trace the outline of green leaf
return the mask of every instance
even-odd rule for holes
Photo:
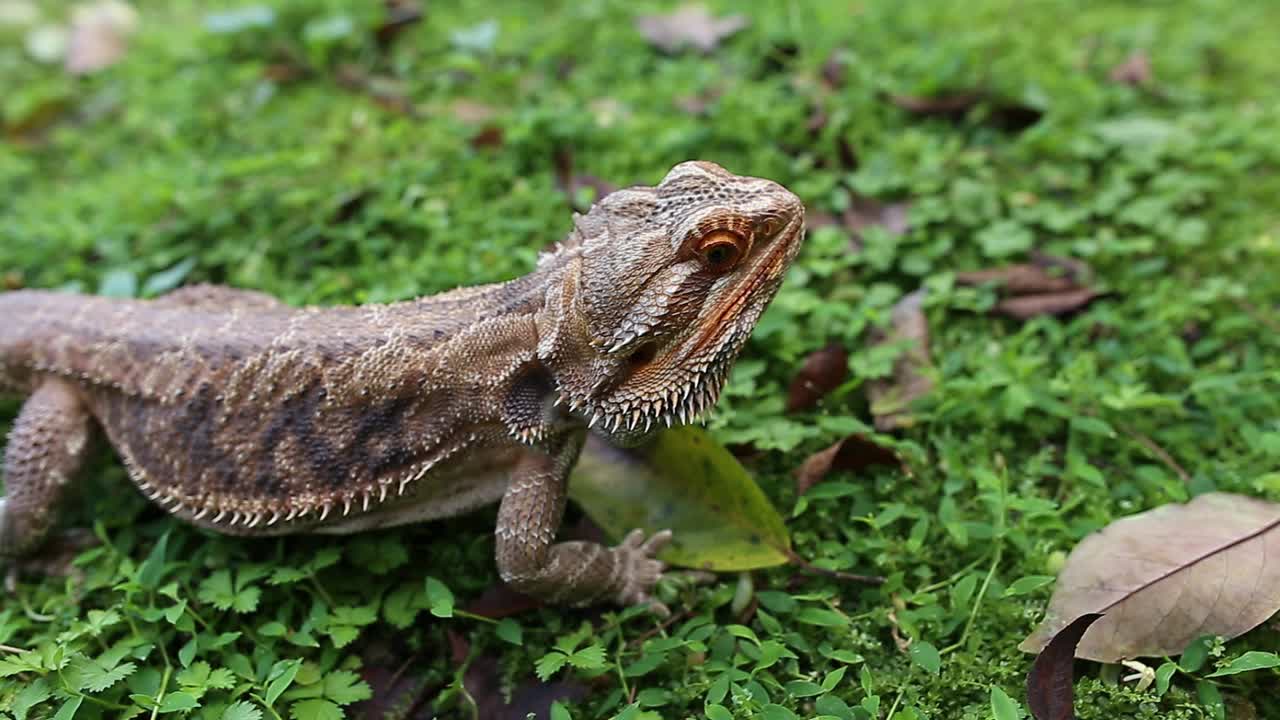
[[[154,296],[176,288],[196,265],[196,258],[189,257],[164,270],[150,276],[143,285],[142,294],[146,296]]]
[[[1225,720],[1226,713],[1224,701],[1218,688],[1210,681],[1202,679],[1196,682],[1197,696],[1202,706],[1209,710],[1210,716],[1216,720]]]
[[[559,701],[554,701],[550,707],[550,720],[572,720],[570,713]]]
[[[1178,668],[1177,663],[1171,662],[1164,662],[1155,670],[1155,685],[1158,698],[1162,697],[1169,689],[1172,676],[1177,672]]]
[[[791,544],[784,521],[737,459],[701,429],[687,426],[657,432],[651,442],[639,448],[618,449],[592,433],[570,478],[570,496],[592,519],[616,539],[639,527],[650,533],[671,528],[675,539],[658,557],[674,565],[721,571],[747,570],[787,563]]]
[[[843,627],[849,625],[849,620],[845,615],[829,609],[810,607],[802,608],[795,616],[795,619],[802,623],[823,627]]]
[[[1206,635],[1193,640],[1182,653],[1178,664],[1185,672],[1192,673],[1198,672],[1208,659],[1209,651],[1215,641],[1215,637],[1211,635]]]
[[[237,701],[226,708],[221,716],[221,720],[262,720],[263,714],[260,708],[248,701]]]
[[[1004,597],[1010,597],[1028,594],[1051,583],[1056,579],[1052,576],[1044,576],[1034,575],[1020,578],[1008,586],[1003,594]]]
[[[1280,667],[1280,656],[1272,652],[1248,651],[1210,674],[1206,677],[1215,677],[1232,675],[1259,670]]]
[[[572,653],[568,658],[569,663],[574,667],[578,669],[589,670],[599,669],[605,667],[605,651],[601,646],[593,644]]]
[[[145,560],[139,567],[137,576],[138,582],[144,589],[153,590],[158,587],[163,577],[167,548],[170,532],[166,531],[158,540]]]
[[[935,646],[927,642],[917,641],[911,644],[909,651],[909,656],[914,663],[933,675],[939,674],[941,667],[941,655]]]
[[[81,669],[81,689],[96,693],[106,690],[127,677],[135,671],[136,665],[130,662],[126,662],[109,669],[105,668],[97,662],[91,662],[83,665]]]
[[[283,692],[292,684],[301,666],[301,660],[280,661],[275,663],[268,677],[268,684],[265,698],[267,706],[272,706]]]
[[[794,712],[781,705],[771,703],[764,705],[761,709],[760,718],[763,720],[799,720]]]
[[[343,710],[337,705],[325,699],[312,698],[293,703],[290,708],[291,715],[296,720],[343,720],[345,716]]]
[[[454,602],[454,595],[446,585],[434,577],[427,577],[425,583],[425,595],[431,614],[437,617],[446,618],[453,616]]]
[[[197,638],[193,637],[179,649],[178,655],[179,661],[184,667],[190,665],[194,659],[198,648]]]
[[[1105,437],[1115,437],[1116,433],[1112,427],[1104,421],[1093,417],[1079,415],[1071,418],[1070,424],[1072,429],[1089,434]]]
[[[180,691],[166,694],[160,705],[159,709],[159,713],[182,712],[189,711],[199,707],[199,703],[194,696],[185,692]]]
[[[62,705],[54,716],[52,720],[73,720],[84,698],[78,695],[69,699]]]
[[[990,690],[990,703],[993,715],[995,720],[1019,720],[1022,716],[1022,709],[1019,703],[1011,698],[1004,690],[997,686],[991,685]]]
[[[522,634],[522,627],[518,622],[511,618],[505,618],[498,623],[495,627],[495,634],[501,639],[513,645],[519,646],[523,643]]]
[[[345,705],[372,697],[371,687],[355,673],[348,671],[333,671],[325,675],[323,684],[325,697],[340,705]]]
[[[716,704],[707,704],[704,709],[707,720],[733,720],[733,716],[731,712],[722,705]]]
[[[31,708],[47,700],[53,696],[44,678],[37,678],[21,689],[13,698],[8,708],[16,720],[26,720],[27,715]]]
[[[569,656],[563,652],[557,651],[552,651],[540,658],[535,664],[535,671],[540,680],[546,681],[563,667],[569,661]]]
[[[136,275],[131,271],[124,269],[113,269],[108,271],[103,275],[99,284],[97,294],[102,296],[120,298],[130,298],[137,295],[138,283]]]

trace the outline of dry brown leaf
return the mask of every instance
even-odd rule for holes
[[[572,151],[562,145],[554,154],[555,174],[557,185],[566,195],[570,203],[580,212],[586,212],[589,208],[589,203],[584,208],[578,199],[578,193],[582,188],[589,187],[594,188],[596,201],[616,190],[617,186],[589,174],[577,173],[574,168],[574,161]]]
[[[863,435],[855,434],[843,438],[827,448],[812,455],[798,468],[794,471],[796,494],[801,495],[832,472],[843,471],[858,471],[868,467],[882,465],[902,465],[901,459],[894,450],[880,445]]]
[[[119,61],[125,54],[128,36],[137,26],[137,13],[130,5],[119,0],[103,0],[95,3],[77,7],[73,14],[64,68],[71,74],[87,74],[107,68]]]
[[[385,0],[384,5],[386,14],[382,23],[375,28],[375,38],[379,46],[384,47],[389,46],[402,32],[422,19],[422,8],[416,0]]]
[[[993,268],[956,273],[956,283],[963,285],[980,285],[992,283],[997,285],[1009,295],[1023,295],[1041,293],[1053,293],[1077,289],[1074,279],[1060,274],[1055,274],[1036,264],[1022,263]]]
[[[1074,658],[1076,649],[1082,637],[1091,625],[1104,616],[1094,613],[1083,614],[1056,634],[1037,656],[1027,679],[1027,694],[1028,706],[1035,720],[1074,720]]]
[[[914,422],[907,410],[911,403],[933,391],[933,381],[929,374],[931,367],[928,324],[922,308],[925,292],[922,288],[904,296],[892,310],[890,331],[874,333],[872,339],[874,345],[907,341],[909,347],[895,360],[892,377],[867,382],[867,390],[876,429],[883,432],[910,426]]]
[[[1037,123],[1043,115],[1042,111],[1028,105],[1000,97],[982,89],[964,89],[955,91],[946,91],[929,96],[891,95],[889,100],[899,108],[923,117],[936,117],[955,122],[963,121],[972,110],[983,104],[986,109],[986,114],[982,121],[986,125],[1012,132],[1021,131]]]
[[[1119,520],[1085,538],[1068,556],[1043,622],[1019,647],[1026,652],[1039,652],[1053,636],[1077,618],[1088,613],[1106,614],[1085,633],[1076,651],[1076,657],[1110,663],[1138,657],[1180,654],[1193,639],[1208,634],[1232,638],[1252,629],[1280,610],[1280,505],[1240,495],[1211,493],[1198,496],[1187,504],[1172,504]]]
[[[1145,51],[1135,50],[1122,62],[1111,69],[1109,77],[1113,82],[1138,87],[1149,85],[1153,78],[1150,60]]]
[[[820,399],[843,383],[848,378],[848,353],[839,343],[831,343],[826,346],[808,355],[790,385],[788,391],[787,412],[795,412],[809,409],[817,405]]]
[[[724,39],[738,32],[748,25],[747,17],[740,14],[718,17],[712,16],[704,5],[695,3],[685,5],[668,14],[647,15],[636,18],[636,28],[654,46],[667,53],[675,53],[687,47],[691,47],[705,53],[715,50]]]
[[[905,202],[884,203],[872,198],[859,197],[854,199],[850,205],[842,214],[843,225],[853,233],[856,239],[860,240],[863,230],[869,227],[878,226],[884,227],[889,234],[896,236],[904,234],[909,230],[909,214],[910,204]]]
[[[1082,309],[1103,293],[1087,288],[1061,292],[1037,294],[1004,299],[997,303],[992,312],[1017,319],[1025,320],[1042,315],[1063,315]]]

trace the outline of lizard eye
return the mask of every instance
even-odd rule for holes
[[[703,262],[711,271],[722,273],[731,270],[741,259],[749,245],[747,240],[733,232],[721,230],[709,233],[698,242],[697,251]]]

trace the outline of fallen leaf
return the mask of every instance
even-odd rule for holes
[[[1021,263],[986,269],[956,273],[956,283],[963,285],[981,285],[990,283],[998,286],[1008,295],[1022,295],[1042,293],[1053,293],[1079,289],[1073,278],[1054,273],[1036,264]]]
[[[415,114],[415,109],[404,84],[400,81],[390,77],[369,74],[353,64],[342,64],[337,67],[334,76],[338,85],[348,90],[367,95],[383,108],[396,113],[411,116]]]
[[[905,234],[909,229],[909,203],[903,202],[884,203],[872,198],[856,197],[842,213],[842,225],[851,232],[855,241],[860,244],[863,233],[869,227],[883,227],[890,235],[897,236]]]
[[[820,75],[825,86],[831,90],[837,89],[844,86],[846,61],[843,49],[837,49],[831,53],[821,67]]]
[[[598,200],[617,189],[615,185],[588,174],[580,174],[575,171],[572,152],[566,147],[560,147],[554,154],[555,173],[557,184],[577,211],[584,212],[588,210],[591,203]],[[580,191],[588,187],[594,189],[594,198],[589,202],[584,199],[580,198]]]
[[[641,16],[636,19],[636,28],[653,46],[667,53],[675,53],[687,47],[691,47],[704,53],[709,53],[717,48],[723,40],[740,31],[748,25],[747,17],[740,14],[718,17],[712,16],[704,5],[694,3],[682,6],[671,13]]]
[[[902,466],[902,460],[895,451],[879,444],[861,434],[851,434],[807,458],[801,466],[794,471],[796,493],[801,496],[811,487],[819,482],[832,472],[843,471],[856,472],[871,466]]]
[[[921,288],[905,296],[896,304],[891,313],[891,326],[889,330],[872,333],[872,345],[908,342],[908,347],[895,361],[891,378],[873,379],[867,383],[867,390],[876,429],[883,432],[911,426],[914,422],[908,411],[911,403],[933,391],[933,382],[928,373],[931,367],[928,324],[922,308],[925,291]]]
[[[840,343],[831,343],[811,353],[806,357],[788,389],[787,412],[796,412],[812,408],[827,394],[842,384],[848,378],[848,353]]]
[[[375,38],[378,44],[383,47],[389,46],[401,33],[422,19],[422,8],[416,0],[384,0],[385,15],[383,20],[375,30]]]
[[[1077,645],[1089,627],[1104,616],[1094,613],[1089,613],[1080,616],[1056,634],[1038,655],[1027,678],[1027,690],[1028,706],[1035,720],[1074,720],[1074,661]]]
[[[457,99],[450,103],[448,107],[449,113],[456,119],[465,124],[478,125],[488,122],[498,113],[494,106],[467,99]]]
[[[1122,62],[1111,69],[1108,76],[1113,82],[1138,87],[1149,85],[1153,79],[1150,59],[1146,52],[1141,50],[1135,50]]]
[[[673,565],[717,571],[746,570],[783,564],[789,560],[790,542],[783,519],[738,460],[701,428],[686,426],[658,431],[650,442],[636,448],[617,448],[592,433],[570,478],[569,492],[571,499],[616,540],[638,527],[649,533],[671,528],[674,540],[659,557]]]
[[[127,38],[136,28],[138,21],[137,13],[130,5],[119,0],[101,0],[96,3],[78,6],[73,13],[64,66],[68,73],[77,75],[95,72],[112,66],[123,57],[127,47]]]
[[[898,107],[914,114],[925,116],[940,116],[959,120],[986,97],[986,92],[978,90],[964,90],[941,93],[929,96],[919,96],[898,94],[891,96],[891,101]]]
[[[1280,505],[1244,496],[1209,492],[1185,504],[1167,505],[1117,521],[1085,538],[1071,553],[1057,583],[1044,622],[1018,647],[1027,652],[1039,652],[1055,634],[1082,615],[1095,612],[1107,615],[1085,633],[1075,656],[1108,663],[1139,657],[1179,654],[1193,639],[1209,633],[1231,639],[1259,625],[1280,610]]]
[[[1025,104],[1003,98],[983,89],[965,89],[924,96],[899,94],[890,96],[890,101],[896,106],[913,114],[924,117],[935,117],[958,123],[969,117],[972,111],[982,110],[986,112],[978,118],[982,123],[1005,131],[1019,132],[1037,123],[1043,115],[1043,111]]]
[[[1081,309],[1103,294],[1095,290],[1085,289],[1023,296],[1004,299],[998,302],[992,312],[1017,319],[1025,320],[1042,315],[1064,315]]]

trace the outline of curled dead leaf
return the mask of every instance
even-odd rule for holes
[[[749,24],[745,15],[737,14],[721,17],[712,16],[703,4],[694,3],[683,6],[670,13],[641,16],[636,19],[636,27],[649,43],[663,52],[672,53],[691,47],[703,53],[709,53],[716,49],[723,40],[737,33]]]
[[[1088,613],[1080,616],[1056,634],[1039,653],[1027,678],[1027,690],[1028,706],[1035,720],[1074,720],[1074,660],[1077,645],[1090,626],[1103,617],[1100,613]]]
[[[1033,252],[1031,262],[957,273],[956,282],[962,285],[978,285],[990,283],[997,285],[1005,297],[992,308],[993,313],[1024,320],[1040,315],[1063,315],[1079,310],[1105,293],[1085,286],[1092,278],[1092,271],[1084,261]]]
[[[934,384],[929,374],[932,366],[929,354],[929,335],[928,324],[922,308],[925,292],[922,288],[905,296],[896,304],[891,313],[891,327],[886,331],[872,333],[872,345],[906,342],[907,348],[895,361],[892,374],[889,378],[875,379],[867,383],[867,390],[876,429],[883,432],[911,426],[914,422],[908,410],[912,402],[932,392]]]
[[[1106,616],[1087,631],[1076,650],[1076,657],[1111,663],[1131,658],[1179,654],[1193,639],[1209,633],[1232,639],[1260,624],[1280,610],[1280,505],[1248,497],[1224,493],[1207,493],[1185,504],[1167,505],[1117,521],[1084,539],[1071,553],[1057,583],[1044,622],[1018,647],[1027,652],[1040,652],[1055,635],[1081,615],[1104,612]]]
[[[848,352],[838,343],[831,343],[811,353],[806,357],[788,389],[787,412],[795,412],[809,409],[817,405],[820,399],[842,384],[848,378]]]
[[[1053,273],[1047,269],[1038,265],[1029,263],[1021,263],[994,268],[956,273],[956,283],[963,285],[981,285],[991,283],[999,286],[1001,290],[1010,295],[1020,295],[1069,291],[1078,288],[1073,278]]]
[[[794,471],[796,494],[801,495],[832,472],[843,471],[856,472],[868,467],[902,465],[902,460],[894,450],[879,444],[864,435],[851,434],[807,458],[801,466]]]
[[[969,117],[971,111],[984,111],[980,118],[983,124],[1008,132],[1019,132],[1039,122],[1044,113],[1040,109],[1001,97],[983,89],[963,89],[922,96],[899,94],[890,96],[890,101],[899,108],[922,117],[935,117],[958,123]]]
[[[404,31],[421,20],[423,15],[422,8],[416,0],[384,0],[385,15],[383,21],[375,30],[375,38],[379,46],[384,47],[388,46]]]
[[[598,200],[618,188],[614,185],[589,174],[577,173],[574,168],[574,160],[572,152],[569,148],[562,146],[556,150],[554,157],[555,175],[558,186],[577,210],[583,213],[589,209],[590,202],[584,202],[579,200],[579,190],[589,187],[594,190],[594,200]]]
[[[1088,288],[1061,292],[1045,293],[1004,299],[997,303],[992,312],[1017,319],[1025,320],[1042,315],[1064,315],[1080,310],[1102,295],[1099,291]]]
[[[1149,57],[1144,50],[1135,50],[1122,62],[1113,67],[1109,73],[1110,80],[1117,83],[1137,87],[1149,85],[1153,80],[1152,68]]]

